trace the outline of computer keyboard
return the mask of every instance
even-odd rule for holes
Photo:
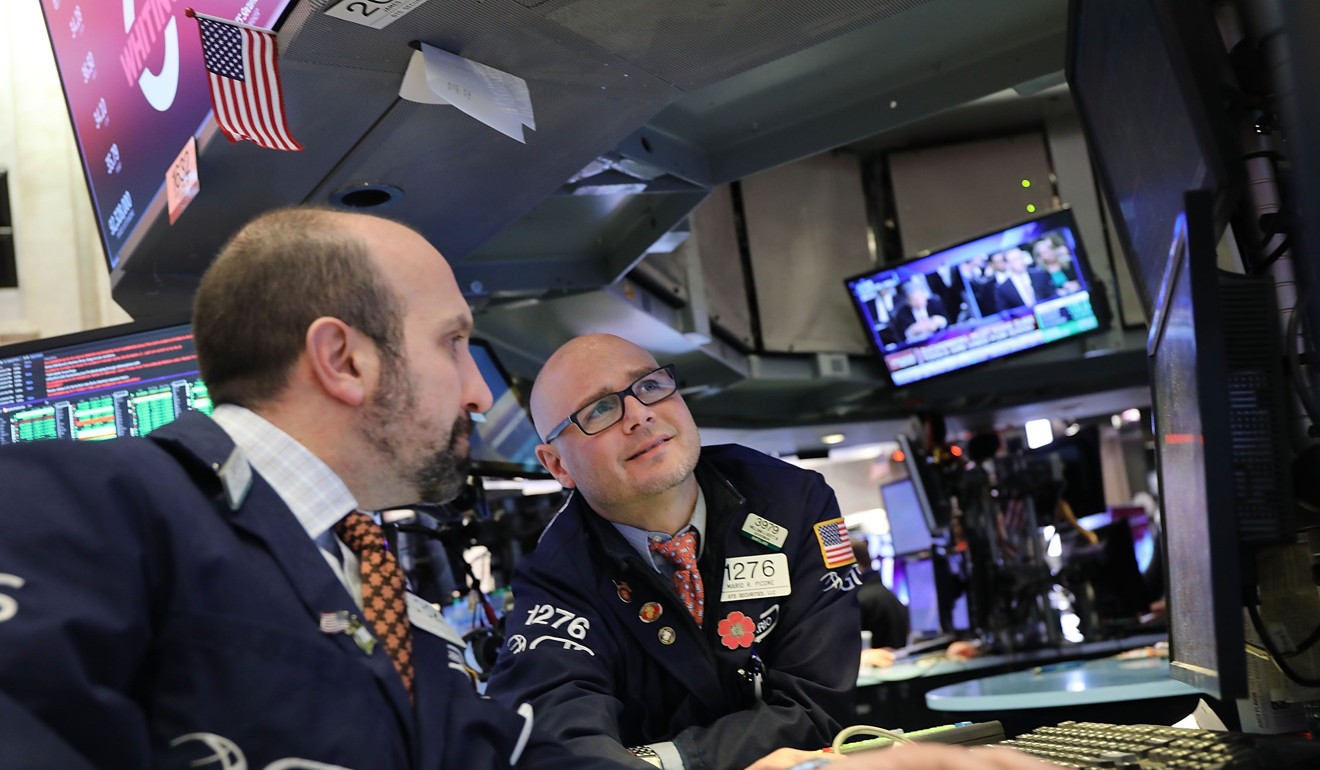
[[[1011,747],[1068,768],[1112,768],[1119,770],[1314,770],[1320,767],[1320,742],[1290,737],[1253,735],[1148,725],[1119,725],[1071,721],[1052,726],[1040,727],[997,745]]]

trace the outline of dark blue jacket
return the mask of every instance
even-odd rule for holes
[[[53,441],[0,448],[0,767],[188,768],[201,759],[258,770],[291,757],[347,768],[506,768],[526,721],[473,692],[466,679],[448,668],[444,640],[415,630],[415,710],[381,645],[369,656],[346,634],[320,631],[321,613],[359,610],[294,516],[260,476],[237,511],[229,508],[216,472],[234,447],[226,434],[207,417],[192,413],[144,438],[89,444]],[[536,731],[517,768],[579,768],[584,764]]]
[[[506,705],[533,702],[541,725],[583,754],[627,758],[622,747],[673,741],[690,770],[741,768],[783,745],[812,750],[824,747],[851,718],[860,649],[860,622],[855,590],[861,582],[850,553],[829,570],[813,524],[840,519],[836,498],[821,476],[740,446],[705,447],[695,473],[708,503],[705,542],[699,564],[705,587],[705,621],[700,629],[682,606],[671,584],[646,563],[613,526],[590,510],[577,494],[548,527],[535,551],[518,563],[513,582],[516,607],[508,617],[507,639],[487,692]],[[726,558],[780,553],[787,557],[792,594],[725,602],[720,599]],[[779,552],[741,533],[750,512],[786,528],[788,538]],[[729,648],[721,640],[719,624],[738,611],[756,624],[753,646]],[[753,649],[766,667],[760,700],[741,671],[750,670]],[[661,616],[647,623],[642,611],[649,601],[659,603]]]

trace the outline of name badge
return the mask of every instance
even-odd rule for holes
[[[790,595],[791,583],[787,556],[781,553],[771,554],[728,558],[725,562],[721,598],[722,602],[737,601]]]
[[[442,638],[461,649],[466,647],[461,634],[443,617],[442,613],[428,602],[412,593],[406,593],[406,602],[409,621],[413,627]]]
[[[741,531],[743,535],[756,542],[776,550],[781,550],[788,535],[787,529],[754,513],[749,513],[745,521]]]

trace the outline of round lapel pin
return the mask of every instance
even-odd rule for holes
[[[644,603],[639,612],[639,616],[642,621],[646,623],[651,623],[658,619],[662,613],[662,606],[657,602],[652,601]]]
[[[615,580],[614,583],[618,597],[623,603],[631,603],[632,599],[632,592],[629,584],[625,581],[621,581]]]
[[[658,634],[658,638],[661,644],[668,646],[674,643],[676,636],[675,632],[672,627],[666,626],[659,629]]]

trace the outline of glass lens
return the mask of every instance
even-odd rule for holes
[[[633,384],[632,389],[637,398],[644,404],[649,405],[657,402],[672,394],[676,388],[676,384],[669,370],[665,369],[659,369],[643,377]]]
[[[577,420],[581,428],[588,434],[593,434],[609,427],[622,418],[622,402],[620,396],[616,394],[610,394],[584,407],[576,413]]]

